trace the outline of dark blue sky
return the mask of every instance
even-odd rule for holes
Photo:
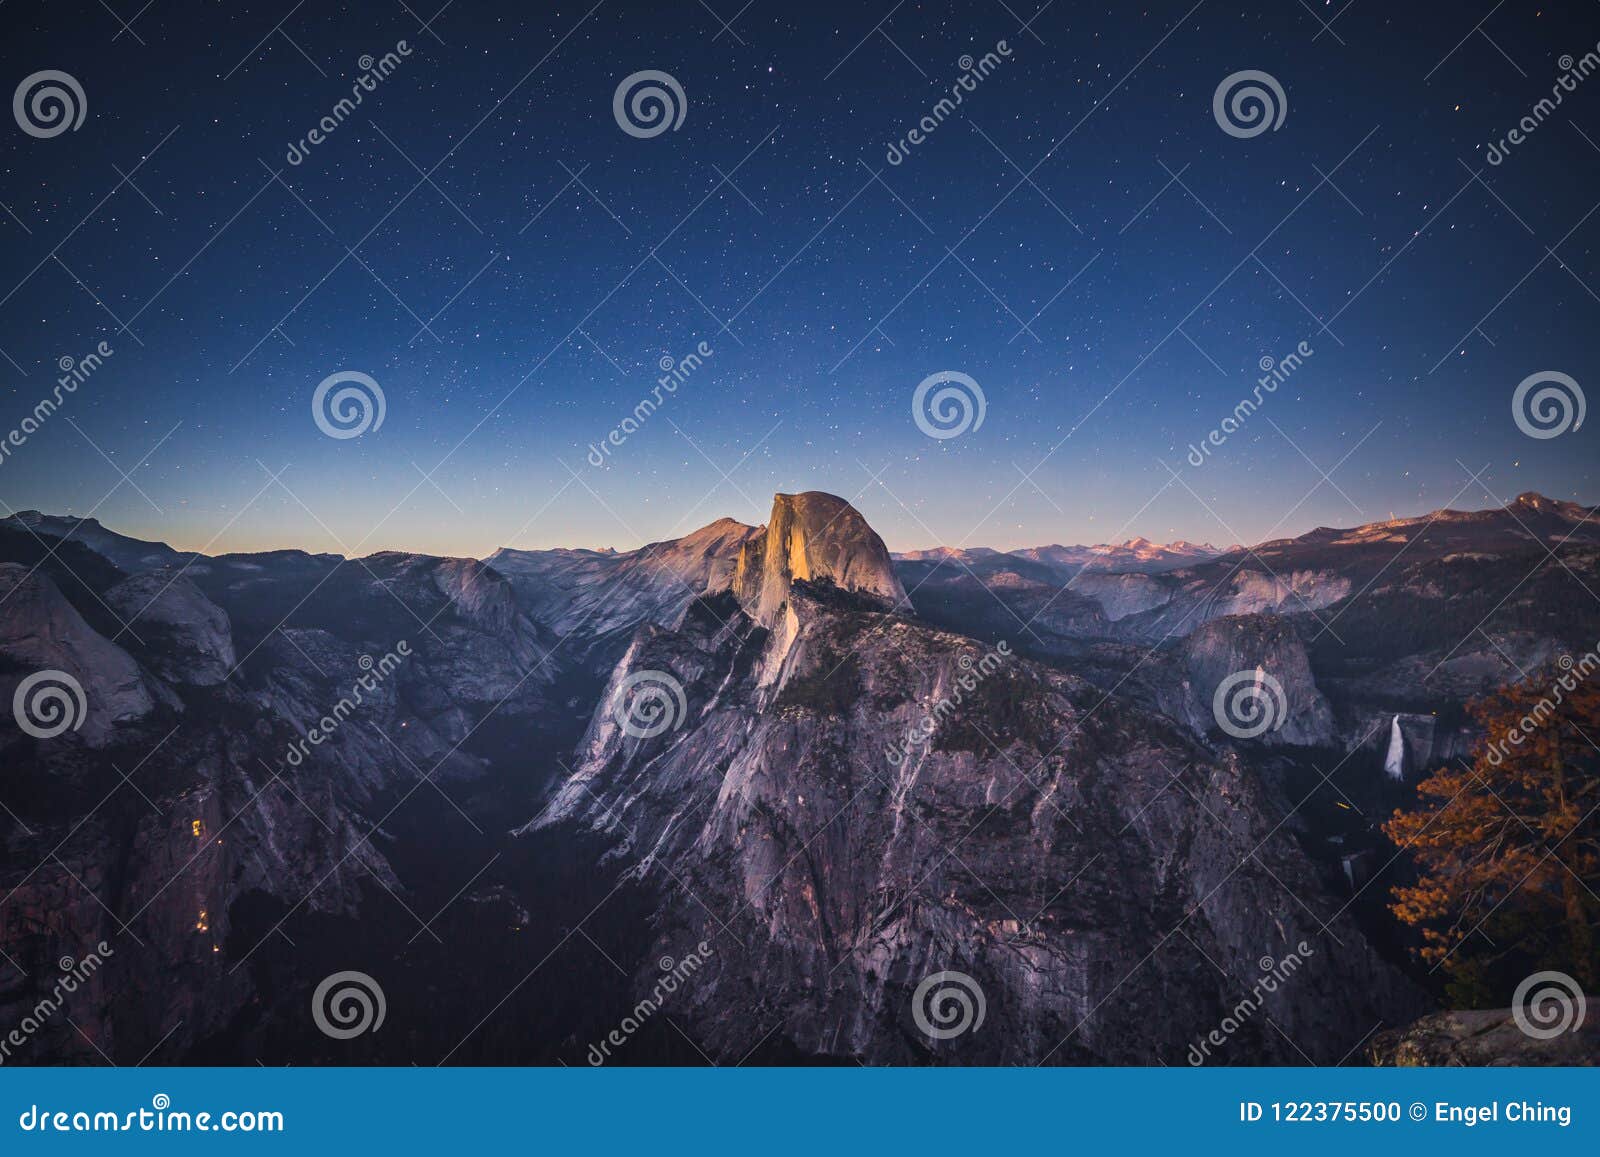
[[[774,490],[825,489],[852,498],[894,547],[1094,541],[1138,535],[1226,542],[1492,501],[1528,489],[1595,502],[1595,421],[1553,439],[1528,438],[1512,420],[1511,393],[1530,373],[1557,370],[1592,388],[1600,279],[1600,77],[1581,84],[1497,167],[1485,154],[1600,37],[1600,5],[1322,3],[915,3],[449,3],[261,3],[9,0],[0,10],[5,85],[49,68],[72,74],[88,101],[81,129],[38,140],[7,120],[0,135],[1,428],[14,429],[51,388],[58,361],[110,343],[106,364],[0,464],[0,502],[80,515],[186,547],[486,552],[498,545],[638,545],[729,515],[759,523]],[[324,436],[310,411],[317,383],[345,370],[370,374],[386,398],[383,426],[350,440]],[[1220,81],[1246,68],[1272,74],[1287,95],[1282,127],[1244,140],[1222,131],[1211,106]],[[987,401],[981,428],[931,439],[912,420],[917,383],[946,369],[971,375]],[[641,140],[613,119],[614,89],[641,69],[670,73],[686,96],[681,128]],[[1252,390],[1261,358],[1280,358],[1306,341],[1314,354],[1198,469],[1185,457]],[[585,457],[652,391],[661,357],[683,358],[704,341],[715,352],[597,469]],[[405,39],[412,53],[298,166],[284,156],[351,89],[365,55],[380,56]],[[885,154],[1000,40],[1010,52],[898,166]]]

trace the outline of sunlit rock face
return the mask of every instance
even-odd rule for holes
[[[891,609],[910,610],[910,603],[882,540],[846,500],[823,492],[776,495],[767,527],[742,545],[731,583],[735,597],[750,616],[767,629],[777,628],[793,582],[831,583],[839,589],[880,599]]]

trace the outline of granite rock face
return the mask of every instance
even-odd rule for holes
[[[63,711],[76,724],[60,736],[68,743],[79,740],[93,747],[105,746],[117,726],[146,716],[156,704],[149,679],[129,653],[94,630],[43,570],[32,570],[10,562],[0,564],[0,652],[11,669],[0,675],[0,697],[6,706],[5,720],[15,728],[12,709],[25,679],[60,671],[76,681],[83,700],[69,703],[70,691],[48,702],[55,679],[50,677],[22,697],[32,704],[23,708],[28,717],[53,727]]]
[[[375,939],[414,1030],[447,1038],[433,1054],[385,1032],[386,1061],[436,1060],[485,1009],[476,988],[552,958],[540,980],[568,966],[558,999],[536,994],[505,1025],[488,1024],[455,1058],[545,1061],[580,1037],[549,1008],[604,1004],[622,974],[560,948],[599,903],[592,943],[625,961],[636,999],[661,957],[711,950],[674,1005],[666,1045],[726,1060],[894,1063],[1192,1063],[1199,1044],[1206,1064],[1341,1060],[1375,1026],[1412,1026],[1378,1038],[1381,1062],[1478,1063],[1521,1054],[1495,1013],[1413,1022],[1426,1002],[1364,939],[1356,867],[1355,828],[1319,829],[1292,785],[1330,744],[1351,755],[1341,775],[1415,773],[1466,751],[1460,699],[1600,638],[1578,580],[1600,587],[1590,511],[1525,495],[1508,509],[1323,531],[1220,557],[1126,543],[1129,567],[1085,568],[1062,552],[931,551],[898,560],[845,500],[816,492],[777,496],[766,527],[725,520],[637,551],[500,551],[487,561],[387,552],[356,559],[291,551],[199,558],[85,523],[39,515],[0,520],[0,704],[34,670],[61,669],[82,682],[87,706],[81,729],[43,741],[0,710],[0,949],[0,1025],[34,1009],[63,957],[115,948],[97,980],[33,1038],[33,1060],[157,1062],[247,1056],[258,1030],[303,1022],[309,987]],[[1283,725],[1253,742],[1220,733],[1212,703],[1220,679],[1261,671],[1283,689]],[[974,1009],[966,1031],[941,1038],[918,990],[943,973]],[[462,957],[429,957],[422,919],[437,910],[485,962],[476,974]]]
[[[652,920],[658,938],[647,957],[679,956],[702,939],[715,948],[678,1020],[712,1058],[811,1056],[884,1063],[1183,1063],[1189,1048],[1221,1023],[1272,962],[1295,954],[1304,971],[1274,992],[1230,1044],[1236,1061],[1338,1060],[1374,1022],[1399,1023],[1421,1007],[1416,992],[1373,953],[1278,821],[1277,806],[1235,759],[1215,759],[1167,721],[1106,697],[1086,682],[895,614],[892,598],[862,605],[829,584],[794,583],[782,593],[764,581],[743,586],[743,599],[710,598],[691,605],[677,629],[645,627],[619,664],[572,773],[525,831],[590,830],[607,836],[631,880],[664,896]],[[925,978],[950,971],[981,992],[987,1019],[971,1033],[939,1040],[919,1027],[912,1000]],[[672,725],[645,736],[620,724],[628,706],[616,693],[638,677],[678,684],[684,702]],[[769,629],[754,615],[782,603],[784,616]]]
[[[390,859],[395,843],[382,827],[399,802],[421,792],[440,806],[485,772],[478,729],[493,715],[538,733],[557,710],[547,697],[555,673],[537,629],[522,613],[505,578],[478,561],[380,554],[360,561],[282,552],[122,574],[108,558],[99,587],[80,581],[62,588],[39,568],[0,562],[0,751],[4,751],[6,822],[0,846],[0,1024],[39,1021],[40,1029],[14,1063],[132,1061],[174,1061],[284,995],[261,991],[254,965],[282,939],[283,920],[371,918],[374,900],[404,912],[406,887]],[[22,731],[10,707],[20,679],[45,667],[59,669],[81,683],[86,708],[80,728],[44,738]],[[59,1013],[32,1015],[60,975],[59,960],[101,954],[105,964]],[[8,530],[31,542],[32,526]],[[299,615],[327,626],[292,625]],[[73,573],[91,571],[75,553]],[[124,562],[145,556],[117,548]]]
[[[1160,697],[1167,713],[1188,723],[1200,736],[1222,729],[1218,716],[1218,693],[1234,680],[1235,692],[1222,694],[1221,713],[1231,726],[1264,727],[1258,738],[1264,743],[1310,745],[1332,742],[1334,735],[1334,714],[1315,680],[1305,648],[1294,626],[1275,616],[1253,616],[1215,618],[1188,636],[1181,645],[1181,661],[1172,665],[1180,675],[1177,684]],[[1257,700],[1247,705],[1238,698],[1241,693]],[[1258,719],[1252,713],[1258,710],[1266,714]]]
[[[925,590],[918,603],[950,596],[940,588],[990,588],[996,600],[1016,607],[1015,624],[1038,618],[1064,635],[1154,644],[1186,636],[1215,618],[1258,614],[1327,620],[1345,601],[1399,587],[1412,597],[1439,600],[1460,594],[1451,579],[1499,560],[1527,555],[1531,564],[1545,557],[1546,548],[1576,550],[1600,546],[1600,526],[1589,508],[1528,493],[1500,508],[1477,511],[1440,510],[1421,517],[1385,520],[1348,529],[1318,528],[1293,539],[1278,539],[1208,558],[1199,553],[1174,568],[1158,565],[1116,568],[1122,574],[1079,570],[1066,577],[1017,569],[1023,558],[1053,562],[1048,551],[1018,551],[1008,555],[962,551],[958,565],[929,550],[901,557],[900,570]],[[1058,613],[1057,604],[1070,608],[1077,599],[1089,602],[1100,613]],[[961,608],[992,613],[969,592]],[[1437,582],[1439,563],[1452,573]]]
[[[753,620],[770,630],[778,625],[794,582],[830,583],[840,589],[880,599],[894,610],[910,610],[910,603],[881,538],[847,501],[827,493],[776,494],[768,525],[742,543],[731,583],[732,592]]]
[[[666,626],[676,619],[691,600],[710,589],[727,587],[742,544],[758,533],[757,529],[724,517],[680,539],[652,543],[631,552],[560,549],[529,551],[502,548],[485,560],[510,581],[522,609],[553,637],[562,639],[565,652],[610,669],[635,628],[646,621]]]
[[[228,614],[206,597],[190,578],[176,570],[158,569],[130,577],[107,591],[105,600],[127,620],[139,622],[138,637],[148,640],[148,652],[153,669],[170,682],[209,686],[225,680],[237,660]]]

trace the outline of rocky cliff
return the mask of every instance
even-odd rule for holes
[[[1263,743],[1307,745],[1328,744],[1334,739],[1334,714],[1314,678],[1305,647],[1293,625],[1276,616],[1253,615],[1213,619],[1188,636],[1179,647],[1180,659],[1166,667],[1176,676],[1157,696],[1165,712],[1188,723],[1199,735],[1251,733]],[[1232,679],[1240,690],[1233,695],[1222,693]]]
[[[536,734],[560,716],[547,696],[556,675],[537,629],[518,609],[506,579],[480,562],[390,554],[357,561],[300,554],[229,558],[127,574],[109,560],[54,539],[55,555],[36,550],[39,525],[0,527],[0,549],[35,552],[35,564],[0,563],[0,757],[7,769],[0,866],[0,1023],[41,1025],[22,1061],[174,1060],[283,1004],[303,1009],[300,974],[261,966],[288,937],[285,921],[363,920],[385,928],[385,906],[405,919],[426,879],[402,880],[389,857],[417,855],[384,829],[401,823],[400,804],[414,799],[440,840],[444,814],[470,825],[456,800],[504,748],[489,738],[508,721]],[[58,959],[81,960],[104,942],[103,966],[58,1014],[32,1015],[60,974]],[[56,671],[78,684],[27,713],[12,703],[23,683]],[[132,566],[146,556],[113,544],[113,554]]]
[[[60,732],[67,745],[79,741],[94,746],[105,746],[117,725],[132,722],[150,713],[156,703],[150,681],[129,653],[94,630],[44,571],[0,562],[0,652],[10,669],[0,676],[0,694],[7,704],[23,704],[6,721],[16,727],[21,716],[50,731],[64,720],[74,724]],[[32,678],[34,691],[22,686]],[[66,675],[71,682],[58,679],[57,673]]]
[[[680,955],[702,939],[715,949],[674,1018],[713,1059],[827,1057],[867,1062],[1182,1063],[1189,1047],[1218,1025],[1268,967],[1294,953],[1307,973],[1274,993],[1235,1043],[1234,1060],[1337,1060],[1376,1021],[1398,1023],[1420,1006],[1414,992],[1372,952],[1280,824],[1279,806],[1235,759],[1215,759],[1171,725],[1067,675],[895,614],[897,591],[847,557],[824,553],[837,574],[866,578],[872,601],[850,601],[804,548],[827,515],[783,512],[780,534],[750,545],[730,595],[696,601],[676,628],[644,627],[615,671],[572,774],[524,831],[531,839],[591,830],[610,840],[610,859],[658,901],[649,958]],[[980,991],[987,1019],[972,1032],[945,1039],[922,1029],[912,999],[927,978],[955,971]],[[629,695],[658,688],[648,727],[633,718]]]
[[[591,657],[608,671],[633,630],[643,621],[670,625],[692,599],[709,590],[728,586],[742,545],[759,532],[755,528],[724,517],[680,539],[652,543],[630,552],[557,549],[537,551],[502,548],[485,560],[510,580],[522,609],[577,657]]]
[[[776,495],[767,525],[742,543],[731,581],[732,592],[753,620],[769,630],[778,625],[794,582],[828,583],[842,590],[880,599],[891,609],[910,610],[910,602],[896,574],[883,541],[854,508],[842,498],[820,492]]]
[[[1461,699],[1600,638],[1600,617],[1582,585],[1600,586],[1600,548],[1585,539],[1587,510],[1530,498],[1499,510],[1317,533],[1258,548],[1280,578],[1237,556],[1165,571],[1063,575],[1050,561],[976,550],[891,561],[870,525],[842,498],[779,494],[764,528],[725,521],[633,552],[501,550],[489,562],[387,552],[356,560],[291,550],[200,558],[69,518],[0,519],[0,698],[52,669],[82,686],[81,722],[45,739],[0,717],[5,831],[0,842],[0,1014],[18,1023],[47,991],[58,961],[105,942],[117,951],[95,982],[35,1035],[31,1060],[225,1059],[576,1061],[651,982],[655,960],[709,944],[711,956],[637,1060],[1186,1063],[1197,1043],[1232,1022],[1204,1063],[1339,1060],[1373,1024],[1405,1025],[1422,1009],[1415,992],[1366,943],[1384,916],[1375,871],[1393,858],[1370,828],[1429,766],[1465,750]],[[408,1027],[336,1053],[304,1016],[308,992],[324,974],[372,961]],[[1215,688],[1235,674],[1251,689],[1279,685],[1283,726],[1243,741],[1216,725]],[[932,1033],[914,998],[957,975],[977,1020],[960,1033]],[[1465,1055],[1480,1034],[1469,1026],[1397,1046],[1394,1056]],[[533,968],[540,975],[485,1022],[481,996]],[[1255,999],[1289,961],[1296,974]]]

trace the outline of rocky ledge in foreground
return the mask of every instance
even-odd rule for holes
[[[1376,1066],[1600,1066],[1600,1022],[1588,1016],[1582,1024],[1544,1040],[1530,1035],[1518,1025],[1510,1008],[1489,1010],[1447,1011],[1426,1016],[1408,1026],[1379,1033],[1368,1047],[1369,1060]]]

